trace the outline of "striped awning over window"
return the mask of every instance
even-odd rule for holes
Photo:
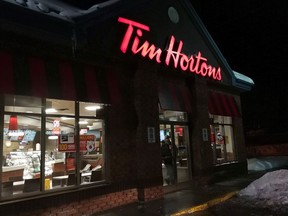
[[[240,117],[240,113],[234,98],[233,97],[233,96],[223,94],[210,91],[209,94],[208,99],[208,103],[209,111],[211,114],[224,116],[239,117]]]
[[[113,70],[105,69],[99,70],[93,66],[81,64],[70,61],[51,59],[40,57],[27,56],[0,51],[0,94],[10,94],[32,96],[47,98],[93,102],[104,103],[118,103],[120,100],[120,94],[117,75]]]
[[[182,111],[191,112],[192,108],[191,107],[191,96],[188,88],[182,85],[177,85],[173,83],[165,82],[161,82],[159,85],[158,95],[161,108],[164,110]]]

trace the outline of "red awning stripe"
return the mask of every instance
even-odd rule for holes
[[[209,92],[208,101],[209,112],[212,114],[217,115],[225,116],[240,117],[240,114],[236,103],[233,97],[228,95],[223,94],[214,92]]]
[[[119,82],[119,75],[112,69],[107,70],[99,69],[91,65],[86,65],[70,61],[60,61],[56,59],[31,56],[27,56],[23,54],[0,51],[0,94],[14,94],[26,96],[32,96],[46,98],[51,98],[67,100],[72,100],[102,103],[110,103],[119,104],[122,100]]]
[[[105,73],[107,74],[106,81],[108,85],[108,87],[107,92],[109,89],[109,96],[111,104],[119,104],[122,100],[121,94],[120,91],[120,87],[118,81],[118,74],[117,76],[116,71],[114,71],[111,69],[110,69]]]
[[[235,100],[234,97],[230,96],[228,96],[227,99],[228,99],[228,103],[231,109],[232,113],[235,117],[239,117],[241,116]]]
[[[0,51],[0,91],[5,93],[8,94],[13,94],[15,91],[15,87],[13,71],[12,54]]]
[[[90,66],[86,66],[84,70],[85,82],[86,91],[87,95],[87,99],[90,101],[101,101],[101,97],[99,89],[99,86],[96,84],[98,81],[96,77],[96,73],[94,68]]]
[[[62,96],[63,98],[68,99],[75,100],[76,98],[76,88],[74,80],[74,75],[72,70],[72,66],[70,63],[66,62],[60,62],[59,67],[60,78],[61,80]]]
[[[218,97],[220,102],[222,106],[223,112],[223,114],[226,114],[228,116],[233,116],[231,110],[231,109],[228,102],[227,101],[228,96],[222,94],[218,94]]]
[[[48,91],[46,74],[45,67],[45,63],[43,59],[41,58],[30,57],[28,60],[30,75],[31,84],[30,82],[31,88],[31,92],[33,96],[42,97],[48,97]]]

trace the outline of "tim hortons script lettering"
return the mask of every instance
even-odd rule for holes
[[[179,42],[175,42],[176,40],[172,34],[168,43],[169,44],[167,49],[163,51],[161,48],[157,48],[154,44],[142,39],[143,32],[150,32],[150,27],[146,25],[125,18],[119,17],[117,22],[122,23],[127,25],[127,28],[121,43],[120,49],[123,53],[127,53],[127,51],[131,51],[134,55],[139,54],[144,58],[148,58],[157,62],[158,63],[162,63],[163,60],[166,60],[163,63],[168,66],[171,65],[176,69],[180,69],[185,72],[195,73],[204,77],[208,77],[219,81],[222,79],[221,70],[220,66],[217,68],[212,66],[207,63],[208,59],[204,57],[200,51],[195,55],[188,56],[182,52],[183,43],[180,39]],[[129,44],[133,44],[130,47]]]

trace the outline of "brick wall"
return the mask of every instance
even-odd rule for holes
[[[107,194],[101,196],[95,197],[77,202],[73,202],[61,206],[53,207],[35,211],[33,213],[33,209],[31,209],[31,212],[23,213],[25,212],[20,212],[16,215],[27,216],[66,216],[81,216],[90,215],[96,213],[102,212],[106,210],[124,205],[138,201],[138,196],[137,189],[129,189],[124,191]],[[5,215],[9,215],[8,213]]]
[[[138,189],[138,195],[139,201],[149,201],[157,199],[162,198],[164,194],[163,187],[164,186],[156,186],[154,187],[144,188]]]

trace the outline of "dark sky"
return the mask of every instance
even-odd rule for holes
[[[287,64],[288,60],[288,0],[275,0],[277,1],[266,0],[191,0],[198,14],[232,69],[249,76],[254,80],[255,84],[251,92],[244,93],[242,96],[242,109],[245,131],[253,131],[261,129],[261,131],[274,133],[288,131],[288,74]]]

